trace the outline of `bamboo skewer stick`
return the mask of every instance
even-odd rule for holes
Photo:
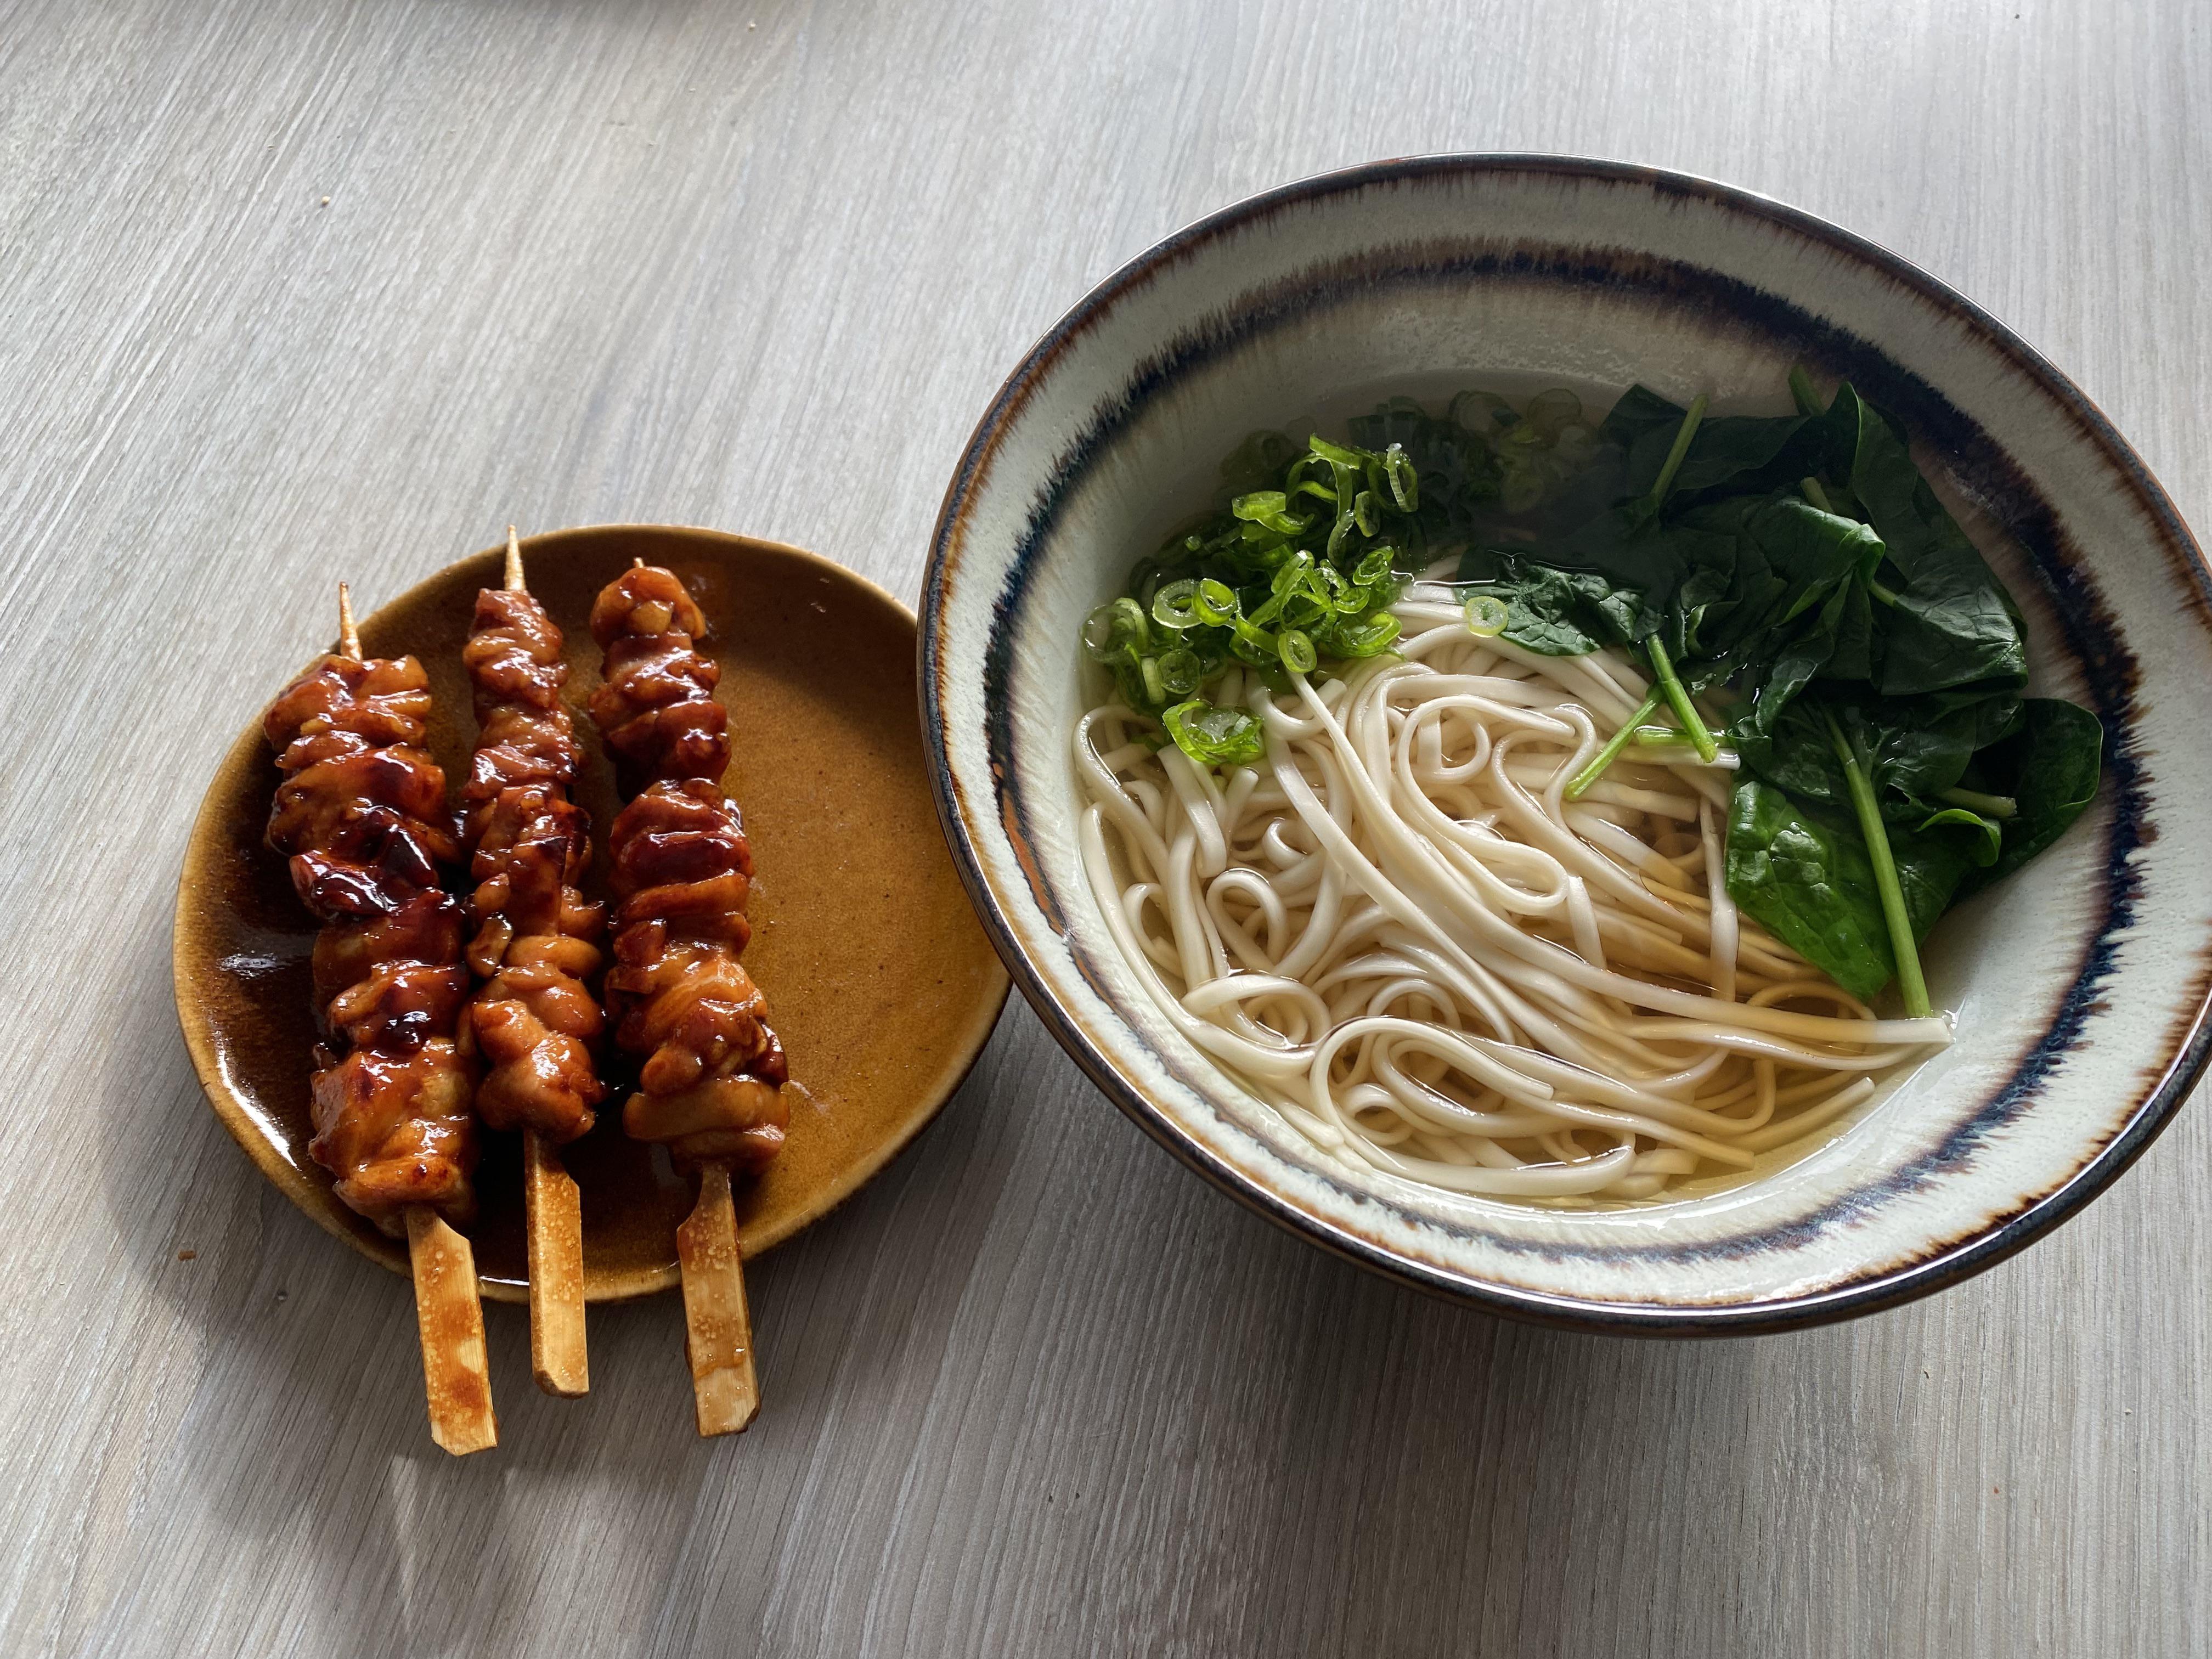
[[[568,1399],[588,1392],[580,1190],[555,1147],[548,1145],[535,1129],[524,1130],[523,1166],[532,1373],[538,1387],[546,1394]],[[510,592],[527,591],[516,528],[509,525],[503,586]]]
[[[448,1453],[459,1455],[495,1446],[498,1434],[489,1387],[488,1358],[478,1286],[470,1242],[428,1206],[417,1205],[404,1211],[424,1373],[428,1410],[434,1442]],[[362,651],[347,584],[339,584],[341,654],[360,661]]]
[[[434,1442],[450,1454],[459,1455],[496,1446],[498,1431],[489,1389],[485,1336],[471,1243],[428,1206],[412,1206],[405,1212],[429,1419]]]
[[[686,1355],[694,1377],[696,1424],[702,1437],[743,1432],[760,1409],[760,1394],[737,1230],[730,1169],[726,1162],[714,1161],[701,1166],[699,1195],[692,1212],[678,1227],[677,1239],[686,1321]],[[634,556],[632,568],[643,568],[644,559]]]
[[[541,1391],[557,1397],[575,1398],[589,1392],[583,1287],[580,1191],[556,1150],[534,1131],[526,1131],[524,1141],[524,1182],[533,1377]]]
[[[697,1204],[677,1231],[686,1321],[686,1352],[694,1379],[696,1425],[702,1437],[742,1432],[758,1413],[760,1397],[728,1164],[717,1161],[702,1166]]]

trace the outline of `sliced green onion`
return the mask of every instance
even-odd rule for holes
[[[1194,626],[1200,620],[1197,610],[1198,582],[1193,579],[1183,579],[1165,584],[1154,594],[1151,607],[1152,617],[1164,627],[1181,630]]]
[[[1528,404],[1524,417],[1527,424],[1547,441],[1555,440],[1563,428],[1579,420],[1583,408],[1577,395],[1563,387],[1539,393]]]
[[[1502,633],[1510,621],[1510,609],[1504,602],[1493,595],[1479,594],[1469,598],[1464,608],[1466,625],[1469,632],[1478,637],[1493,637]]]
[[[1109,605],[1097,607],[1089,613],[1083,626],[1082,642],[1086,651],[1097,658],[1110,649],[1114,631],[1114,606]]]
[[[1507,514],[1520,514],[1532,509],[1542,501],[1547,489],[1547,480],[1540,471],[1525,461],[1516,460],[1507,464],[1503,471],[1500,486],[1500,504]]]
[[[1598,447],[1597,434],[1587,423],[1576,420],[1561,428],[1553,439],[1553,458],[1570,471],[1577,470],[1593,458]]]
[[[1166,686],[1158,658],[1150,656],[1140,659],[1139,665],[1149,702],[1156,705],[1166,702]]]
[[[1226,584],[1215,579],[1206,578],[1199,581],[1195,592],[1194,608],[1199,622],[1207,625],[1218,626],[1231,623],[1240,615],[1241,605],[1236,592]]]
[[[1358,659],[1382,654],[1400,635],[1403,629],[1398,618],[1386,610],[1378,610],[1363,619],[1349,620],[1333,630],[1328,641],[1328,653],[1338,658]]]
[[[1293,536],[1306,527],[1308,520],[1287,514],[1287,497],[1280,489],[1254,492],[1234,499],[1230,508],[1235,517],[1273,532]]]
[[[1316,439],[1297,444],[1260,433],[1221,471],[1234,494],[1227,510],[1176,532],[1133,571],[1127,590],[1085,620],[1084,647],[1112,673],[1121,699],[1143,709],[1180,709],[1170,741],[1206,764],[1259,750],[1260,728],[1244,712],[1214,709],[1202,689],[1228,665],[1243,663],[1281,696],[1298,673],[1325,674],[1336,662],[1389,653],[1403,631],[1389,608],[1401,592],[1400,546],[1382,540],[1394,514],[1411,514],[1419,503],[1419,468],[1402,442],[1375,451]],[[1467,443],[1469,463],[1490,471],[1487,435]],[[1477,621],[1498,620],[1483,606]]]
[[[1274,634],[1241,617],[1232,623],[1232,650],[1241,659],[1255,666],[1272,666],[1278,659],[1278,641]]]
[[[1447,418],[1462,430],[1485,434],[1517,419],[1509,403],[1498,394],[1479,389],[1471,389],[1460,392],[1451,401]]]
[[[1188,697],[1198,691],[1205,678],[1204,665],[1197,654],[1186,647],[1176,646],[1151,661],[1156,663],[1158,677],[1163,690],[1163,701],[1170,697]]]
[[[1419,504],[1419,484],[1418,470],[1401,444],[1394,441],[1384,453],[1383,465],[1392,495],[1400,510],[1409,514],[1417,511]]]
[[[1264,728],[1257,719],[1242,710],[1218,707],[1202,699],[1192,699],[1166,709],[1161,719],[1178,748],[1194,761],[1205,765],[1246,763],[1259,759],[1265,750]]]
[[[1315,563],[1312,554],[1302,549],[1295,550],[1274,572],[1270,583],[1270,597],[1255,610],[1247,613],[1246,620],[1254,624],[1267,623],[1276,618],[1283,611],[1291,596],[1302,586]]]
[[[1144,611],[1133,598],[1124,596],[1094,610],[1085,622],[1084,643],[1092,656],[1101,661],[1120,660],[1127,654],[1140,653],[1150,645],[1150,632]]]

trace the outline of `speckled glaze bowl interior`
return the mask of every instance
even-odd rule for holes
[[[2205,563],[2166,496],[2095,407],[2028,346],[1944,285],[1868,243],[1780,204],[1711,184],[1635,167],[1552,158],[1443,157],[1382,164],[1300,183],[1233,207],[1164,241],[1087,295],[1018,367],[984,416],[946,495],[923,600],[924,718],[942,812],[971,893],[1024,991],[1099,1086],[1168,1148],[1215,1183],[1317,1243],[1422,1285],[1526,1316],[1616,1329],[1691,1333],[1783,1328],[1867,1311],[1953,1282],[2031,1241],[2112,1182],[2176,1109],[2204,1061],[2212,918],[2212,641]],[[1640,1206],[1559,1211],[1425,1189],[1329,1161],[1177,1035],[1119,957],[1079,868],[1071,726],[1088,701],[1079,625],[1177,521],[1206,502],[1219,459],[1252,428],[1339,416],[1391,392],[1565,384],[1598,410],[1638,380],[1680,401],[1709,391],[1721,412],[1784,413],[1790,364],[1852,381],[1909,425],[1922,465],[2024,605],[2036,690],[2088,703],[2107,728],[2100,799],[2049,854],[1946,918],[1927,952],[1931,989],[1957,1017],[1960,1039],[1817,1142],[1772,1152],[1750,1178]]]

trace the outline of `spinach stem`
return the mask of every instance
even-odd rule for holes
[[[1650,509],[1655,512],[1664,501],[1709,405],[1709,396],[1700,393],[1687,410],[1666,459],[1647,499]]]
[[[1806,416],[1817,416],[1822,412],[1815,388],[1803,366],[1793,366],[1788,374],[1788,384],[1801,413]]]
[[[1565,799],[1577,799],[1596,781],[1632,738],[1638,727],[1656,710],[1662,694],[1659,687],[1654,684],[1633,714],[1586,766],[1570,781],[1564,792]]]
[[[1836,510],[1818,477],[1808,476],[1801,480],[1801,489],[1808,502],[1821,512],[1834,514]]]
[[[1893,608],[1899,602],[1899,595],[1878,581],[1869,577],[1867,586],[1871,597],[1886,606]]]
[[[1932,1010],[1917,951],[1917,945],[1887,832],[1870,781],[1854,748],[1831,713],[1822,711],[1834,749],[1843,768],[1855,812],[1874,867],[1877,889],[1892,945],[1897,974],[1907,1018],[1919,1018],[1931,1016]]]
[[[2015,798],[1993,795],[1960,787],[1954,787],[1939,792],[1937,799],[1948,804],[1971,810],[1993,820],[2007,820],[2015,816],[2018,809]]]
[[[1656,678],[1688,738],[1702,761],[1710,765],[1718,754],[1718,742],[1705,724],[1678,675],[1657,633],[1645,639],[1646,652]]]

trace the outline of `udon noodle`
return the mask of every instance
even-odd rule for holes
[[[1418,587],[1395,608],[1406,631],[1396,653],[1345,665],[1338,678],[1291,675],[1288,696],[1233,666],[1213,701],[1252,711],[1266,726],[1261,763],[1211,771],[1158,739],[1155,722],[1113,701],[1088,710],[1074,732],[1075,762],[1088,799],[1079,836],[1085,871],[1121,951],[1175,1026],[1326,1154],[1358,1169],[1464,1193],[1534,1199],[1646,1200],[1687,1177],[1748,1170],[1758,1155],[1815,1133],[1867,1099],[1887,1073],[1950,1039],[1944,1019],[1884,1020],[1735,910],[1722,873],[1729,757],[1705,766],[1687,749],[1632,748],[1578,800],[1565,785],[1635,710],[1647,683],[1621,652],[1551,658],[1471,633],[1444,590]]]

